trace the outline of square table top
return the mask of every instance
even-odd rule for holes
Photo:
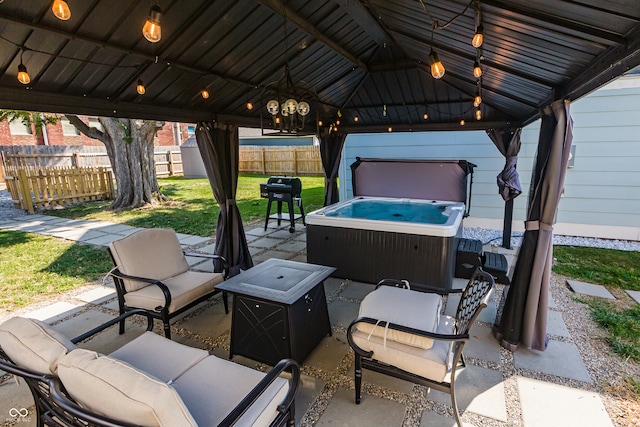
[[[271,301],[288,304],[292,304],[329,276],[336,268],[319,265],[272,258],[265,261],[217,285],[216,288],[227,292],[265,299]]]

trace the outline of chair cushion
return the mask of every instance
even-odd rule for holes
[[[188,270],[189,266],[183,253],[175,231],[171,229],[154,228],[141,230],[122,239],[114,241],[109,244],[110,251],[119,270],[124,274],[153,279],[161,280],[178,275]],[[126,291],[133,291],[147,286],[148,283],[129,280],[124,280]]]
[[[187,271],[181,274],[162,281],[164,282],[170,290],[171,296],[171,303],[169,307],[169,313],[173,313],[188,304],[202,296],[212,293],[215,289],[215,285],[223,281],[223,277],[222,273],[212,273]],[[132,292],[125,293],[125,302],[128,307],[133,307],[154,310],[156,307],[165,305],[165,299],[161,289],[157,286],[148,286]]]
[[[200,362],[175,381],[173,385],[180,395],[195,420],[202,426],[216,426],[229,414],[266,374],[213,356],[210,356]],[[282,378],[277,378],[239,420],[235,426],[269,426],[272,420],[276,417],[278,404],[282,402],[288,390],[288,382]]]
[[[59,333],[43,322],[34,319],[19,317],[12,317],[0,325],[0,346],[7,355],[16,365],[42,374],[55,375],[57,371],[57,365],[60,358],[77,347],[70,340]]]
[[[62,383],[72,398],[82,406],[91,411],[119,421],[142,426],[197,426],[180,397],[174,388],[146,373],[116,359],[83,349],[75,349],[59,360],[58,374]]]
[[[428,332],[433,332],[437,330],[442,306],[442,298],[436,294],[413,291],[407,289],[388,286],[381,286],[363,299],[360,306],[359,317],[367,317],[383,321],[376,325],[364,323],[359,323],[356,328],[365,334],[387,339],[400,343],[428,350],[433,344],[433,339],[386,328],[386,322],[408,327]]]
[[[372,358],[379,361],[399,368],[410,373],[437,381],[442,381],[448,373],[451,361],[451,344],[447,341],[435,340],[433,345],[429,350],[388,340],[385,343],[383,338],[368,335],[356,329],[352,335],[354,342],[365,351],[373,351]],[[453,334],[455,319],[451,317],[442,315],[436,333],[445,334]]]
[[[174,381],[186,371],[203,359],[210,355],[207,351],[187,346],[165,338],[154,333],[148,331],[110,354],[109,357],[125,362],[141,370],[166,383]]]

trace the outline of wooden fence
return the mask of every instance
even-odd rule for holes
[[[32,214],[37,209],[50,209],[59,206],[65,206],[90,201],[112,199],[114,194],[112,173],[103,167],[26,167],[7,166],[5,172],[5,178],[8,189],[11,195],[14,207],[26,210]]]
[[[241,146],[239,153],[239,173],[252,173],[270,175],[323,175],[323,169],[320,156],[319,146]]]

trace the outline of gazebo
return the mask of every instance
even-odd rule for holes
[[[411,132],[435,130],[485,130],[506,159],[500,191],[505,200],[505,224],[510,224],[510,200],[521,192],[515,173],[521,128],[542,117],[542,123],[525,236],[500,327],[506,346],[522,344],[542,350],[545,346],[545,314],[552,227],[571,143],[570,103],[640,64],[640,1],[599,2],[588,0],[542,0],[538,1],[466,0],[354,0],[264,0],[56,1],[0,1],[0,108],[198,123],[196,136],[221,213],[218,222],[217,251],[230,259],[236,271],[252,267],[235,201],[235,185],[237,178],[238,126],[261,128],[263,132],[284,135],[319,134],[326,179],[325,204],[337,201],[336,178],[341,149],[348,134],[359,132]]]

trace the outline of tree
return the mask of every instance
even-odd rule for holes
[[[154,152],[154,139],[158,121],[99,117],[104,131],[89,126],[75,115],[66,115],[67,119],[82,133],[91,138],[97,139],[105,145],[107,153],[116,180],[117,196],[109,209],[128,209],[140,207],[147,204],[155,204],[166,200],[160,190],[155,169]],[[54,114],[13,110],[0,110],[0,120],[20,120],[27,126],[34,125],[37,134],[41,134],[43,126],[47,124],[55,124],[60,120],[60,116]]]

